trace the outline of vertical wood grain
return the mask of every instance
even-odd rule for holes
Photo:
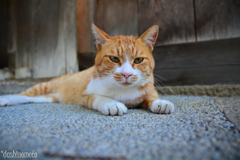
[[[194,17],[194,11],[193,0],[147,0],[149,1],[143,0],[138,0],[138,6],[139,28],[139,35],[146,31],[150,27],[155,24],[159,25],[159,33],[157,43],[163,45],[171,44],[184,43],[195,42],[196,36],[195,38]]]
[[[26,0],[24,1],[16,1],[17,37],[16,67],[27,67],[32,69],[33,74],[33,78],[54,77],[62,75],[68,73],[72,73],[78,71],[77,52],[77,47],[76,43],[77,39],[76,34],[76,1],[72,0],[61,1],[55,0],[48,1],[44,0],[38,0],[40,1],[32,0]]]
[[[197,41],[203,41],[212,40],[223,39],[240,37],[240,1],[238,0],[195,0],[196,11],[196,15]]]
[[[8,64],[8,68],[11,68],[9,69],[14,70],[16,66],[16,58],[17,42],[17,30],[16,21],[17,23],[16,16],[16,1],[14,0],[7,0],[8,2],[8,25],[7,23],[8,27],[7,32],[8,33],[7,44],[7,48],[8,56],[7,60]],[[5,60],[6,62],[6,59]]]
[[[96,0],[77,0],[77,29],[78,47],[78,53],[83,54],[91,54],[96,52],[96,48],[94,44],[94,38],[92,34],[91,24],[94,23],[95,23],[96,15]]]
[[[33,52],[33,48],[31,47],[33,42],[33,38],[32,40],[33,34],[32,30],[33,26],[32,27],[33,23],[33,12],[32,14],[33,5],[34,1],[29,0],[21,1],[22,2],[18,1],[15,0],[16,8],[15,14],[16,18],[16,49],[17,47],[16,56],[16,68],[23,67],[30,67],[29,64],[29,57],[30,52]]]
[[[66,73],[65,68],[66,66],[65,59],[63,38],[61,29],[62,25],[60,14],[60,1],[56,0],[47,1],[43,0],[38,1],[34,1],[33,8],[32,7],[33,22],[32,20],[33,26],[31,29],[34,34],[30,37],[33,39],[33,43],[31,47],[34,50],[30,52],[29,63],[31,64],[29,65],[33,70],[33,77],[36,78],[45,77],[58,76],[62,74]]]
[[[66,73],[69,74],[77,72],[79,69],[78,65],[77,52],[77,19],[76,21],[77,15],[77,9],[76,4],[77,4],[75,0],[72,0],[68,1],[61,1],[60,5],[60,9],[62,10],[60,17],[62,17],[63,27],[63,30],[62,30],[64,42],[63,43],[65,46],[65,55],[66,69]]]
[[[7,65],[7,45],[8,31],[7,33],[8,27],[8,2],[7,0],[3,0],[1,1],[0,2],[0,69],[6,67],[7,67],[8,63]]]
[[[111,36],[122,35],[132,35],[138,37],[138,11],[137,0],[99,0],[97,6],[97,26]]]

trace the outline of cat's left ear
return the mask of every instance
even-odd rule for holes
[[[141,35],[139,39],[148,47],[151,52],[153,51],[153,48],[155,43],[158,36],[158,32],[159,28],[158,25],[155,25],[153,26],[146,31]]]
[[[107,42],[110,37],[110,36],[98,28],[92,23],[92,30],[96,40],[96,46],[98,51],[101,50],[102,46]]]

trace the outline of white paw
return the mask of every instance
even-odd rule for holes
[[[12,99],[7,96],[0,96],[0,106],[4,106],[13,105],[15,104],[13,100],[12,102]]]
[[[174,104],[169,101],[165,100],[157,100],[153,102],[151,107],[150,108],[151,111],[155,113],[169,114],[174,112]]]
[[[117,102],[109,102],[111,103],[106,103],[103,107],[99,108],[99,111],[105,115],[113,115],[111,116],[118,115],[122,115],[127,112],[127,108],[123,103]]]

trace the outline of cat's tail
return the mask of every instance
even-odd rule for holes
[[[42,95],[46,95],[54,92],[52,90],[52,85],[51,87],[50,82],[43,82],[45,83],[41,83],[34,86],[19,94],[21,95],[30,96],[28,97],[33,97]]]
[[[53,79],[47,82],[41,83],[34,86],[19,94],[21,95],[30,96],[28,97],[33,97],[37,96],[53,94],[57,93],[59,85],[74,74],[69,74],[67,75],[66,75],[59,77]]]
[[[19,94],[14,95],[10,95],[0,96],[0,106],[7,106],[20,104],[29,103],[46,103],[44,102],[52,103],[59,102],[59,101],[55,93],[56,93],[58,84],[56,81],[51,81],[49,82],[41,83],[34,86]]]

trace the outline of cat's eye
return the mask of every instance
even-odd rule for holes
[[[138,64],[142,62],[144,58],[136,58],[134,61],[134,63]]]
[[[111,57],[110,55],[110,59],[114,62],[117,63],[120,61],[119,58],[115,57]]]

